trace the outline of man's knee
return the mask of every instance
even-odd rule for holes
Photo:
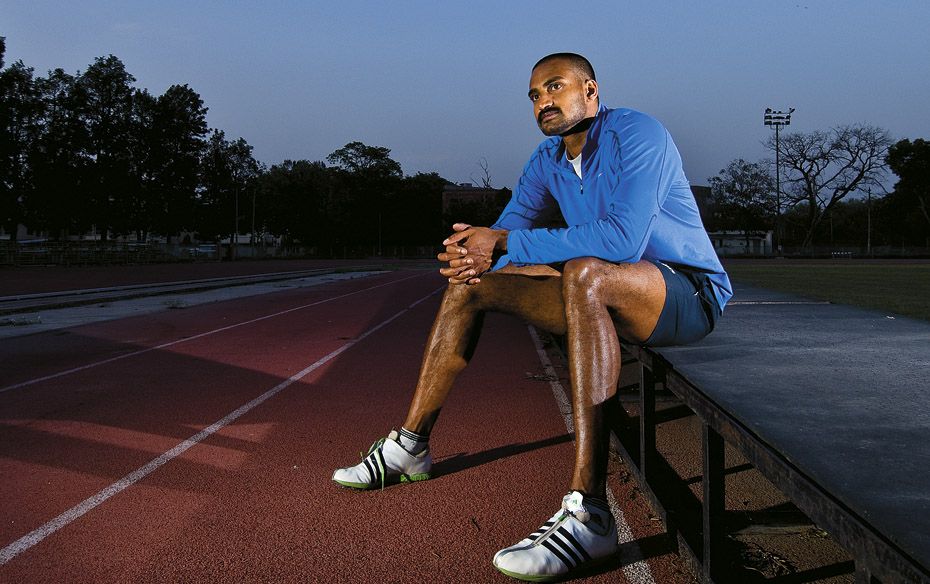
[[[648,291],[653,285],[651,279],[652,264],[648,262],[614,264],[597,258],[586,257],[571,260],[565,264],[563,272],[563,295],[566,305],[590,305],[595,304],[607,306],[613,315],[622,318],[629,313],[641,310],[644,299],[653,296]],[[658,275],[659,285],[662,285],[661,274]]]
[[[604,278],[606,277],[605,268],[609,264],[597,258],[583,257],[570,260],[564,264],[562,273],[563,283],[563,296],[566,300],[575,299],[599,299],[603,291]]]
[[[448,303],[456,305],[466,305],[474,302],[478,291],[476,285],[460,284],[454,284],[450,283],[447,287],[444,296],[444,303]]]

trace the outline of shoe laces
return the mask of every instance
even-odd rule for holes
[[[382,448],[387,438],[383,437],[374,442],[369,449],[367,455],[363,455],[360,451],[361,460],[370,459],[372,464],[376,465],[379,471],[381,487],[382,492],[385,486],[385,474],[386,469],[384,459],[382,452]]]

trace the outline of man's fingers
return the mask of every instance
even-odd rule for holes
[[[467,265],[464,265],[459,267],[453,267],[441,268],[439,271],[442,276],[449,278],[454,278],[459,277],[465,279],[476,276],[476,273],[474,269]]]
[[[466,223],[455,223],[452,227],[454,231],[463,231],[471,228],[471,225]]]
[[[451,244],[457,243],[468,238],[472,233],[470,228],[463,231],[460,231],[450,236],[445,240],[443,241],[443,245],[449,246]]]
[[[442,252],[437,255],[437,259],[442,262],[450,262],[456,260],[461,260],[465,254],[466,250],[463,248],[459,248],[450,246],[447,250],[446,252]],[[449,248],[454,251],[448,251]]]
[[[462,259],[461,256],[456,256],[448,258],[441,257],[446,254],[440,254],[439,261],[449,263],[449,268],[454,268],[459,269],[471,267],[475,262],[475,260],[468,258]]]

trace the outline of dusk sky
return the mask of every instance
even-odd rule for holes
[[[188,83],[206,101],[209,126],[224,130],[230,140],[241,136],[254,146],[255,157],[269,165],[288,159],[321,160],[351,140],[390,148],[406,174],[435,171],[451,181],[464,182],[481,176],[478,160],[486,157],[494,185],[512,188],[526,160],[542,137],[536,127],[526,95],[530,67],[540,56],[557,51],[581,52],[594,63],[604,104],[636,108],[654,115],[668,127],[682,152],[686,173],[693,184],[702,184],[735,157],[754,161],[769,155],[761,144],[771,132],[762,125],[763,109],[797,107],[789,130],[811,131],[843,124],[867,123],[888,129],[895,138],[930,138],[930,34],[930,3],[926,0],[737,1],[491,2],[232,2],[163,0],[159,2],[59,2],[0,0],[0,36],[7,37],[7,64],[20,59],[42,76],[50,69],[83,70],[98,56],[117,55],[136,78],[136,85],[158,95],[173,83]]]

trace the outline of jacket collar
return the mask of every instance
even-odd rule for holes
[[[593,121],[587,132],[586,140],[582,150],[582,168],[586,169],[591,159],[591,155],[597,148],[599,139],[608,108],[604,103],[601,103]],[[553,164],[561,170],[574,174],[574,170],[566,158],[564,142],[561,138],[558,138],[559,142],[558,146],[555,150]]]

